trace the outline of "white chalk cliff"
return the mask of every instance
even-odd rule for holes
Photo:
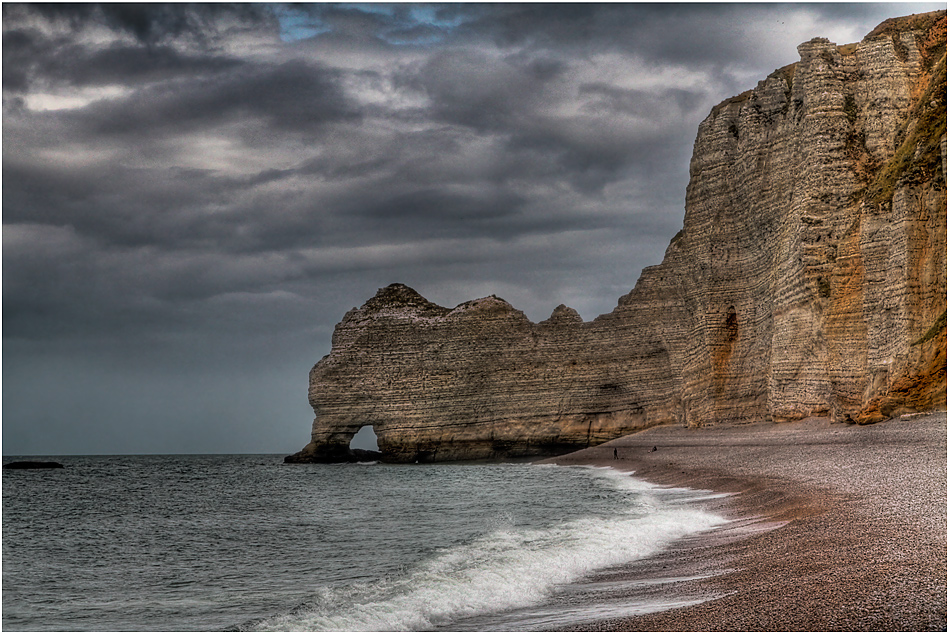
[[[859,43],[840,46],[819,37],[799,46],[800,61],[773,73],[752,90],[718,104],[700,125],[691,162],[684,227],[671,241],[662,264],[644,270],[634,289],[609,313],[586,323],[570,308],[559,306],[548,320],[535,324],[506,302],[493,296],[449,308],[437,306],[403,285],[388,286],[337,324],[330,353],[311,370],[309,397],[315,413],[310,444],[287,461],[333,461],[347,457],[349,439],[364,425],[373,425],[385,461],[431,461],[548,454],[592,445],[657,424],[700,426],[825,415],[844,422],[870,423],[906,412],[946,407],[947,190],[946,185],[946,11],[888,20]]]

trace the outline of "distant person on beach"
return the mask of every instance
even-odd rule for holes
[[[615,460],[618,459],[618,452],[616,448],[614,448],[613,453],[613,457]]]

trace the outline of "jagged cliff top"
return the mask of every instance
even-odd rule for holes
[[[912,32],[924,33],[924,45],[921,52],[926,64],[933,64],[941,58],[941,51],[946,56],[946,30],[947,10],[939,10],[931,12],[887,19],[880,24],[864,37],[861,41],[867,41],[880,37],[898,37],[901,33]],[[744,103],[750,99],[754,91],[750,89],[739,94],[725,99],[710,110],[714,114],[731,105]],[[799,63],[795,62],[773,71],[768,78],[783,78],[790,88]],[[850,43],[836,46],[841,55],[853,55],[859,43]],[[815,37],[812,41],[818,40],[828,42],[827,38]]]
[[[491,313],[503,313],[518,317],[530,322],[522,311],[518,310],[505,300],[493,294],[486,297],[464,302],[453,308],[447,308],[432,302],[407,285],[400,283],[394,283],[382,288],[358,310],[354,309],[353,315],[360,315],[364,317],[386,311],[405,309],[415,316],[430,318],[455,317]],[[582,323],[583,320],[576,310],[562,304],[555,308],[550,318],[541,324],[564,323]]]
[[[865,41],[883,35],[893,35],[909,31],[928,31],[938,24],[939,21],[946,21],[947,13],[946,9],[937,11],[887,19],[880,24],[867,35],[864,38]]]

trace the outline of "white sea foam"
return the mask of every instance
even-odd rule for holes
[[[676,492],[695,498],[709,493],[659,488],[612,470],[595,470],[596,477],[608,480],[613,487],[630,492],[629,507],[608,518],[578,518],[541,529],[520,528],[501,523],[469,543],[440,550],[398,577],[375,582],[320,589],[313,601],[287,615],[277,616],[253,625],[254,630],[415,631],[450,626],[454,620],[539,604],[558,586],[575,581],[594,571],[647,557],[660,551],[678,538],[712,528],[725,522],[723,518],[703,510],[674,504]]]

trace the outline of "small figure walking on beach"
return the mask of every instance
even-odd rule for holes
[[[614,448],[613,453],[613,457],[615,460],[618,459],[618,452],[616,448]]]

